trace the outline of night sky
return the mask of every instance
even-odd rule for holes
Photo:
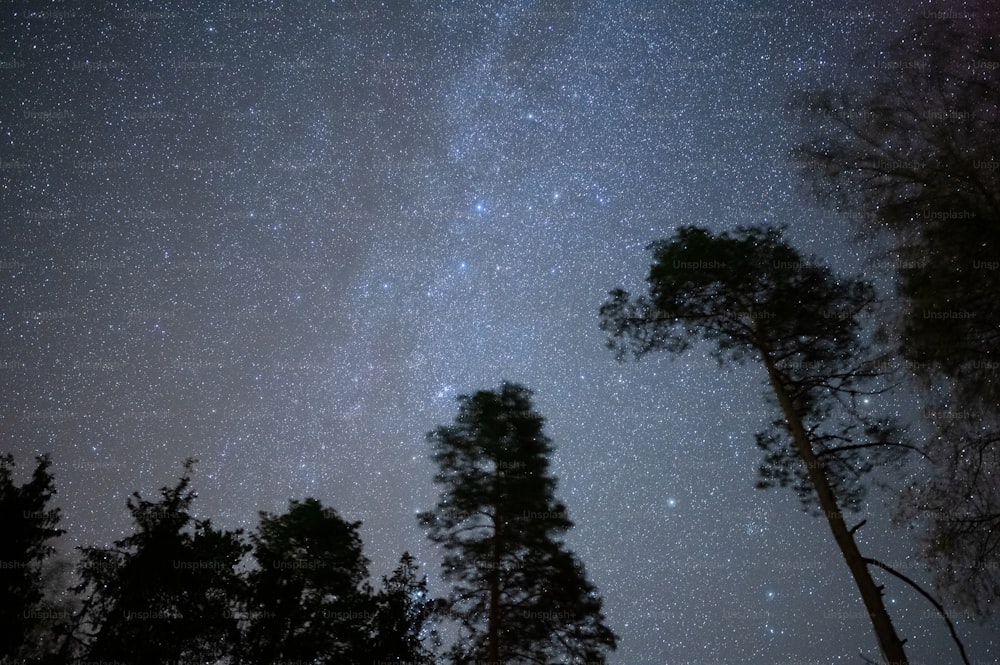
[[[654,354],[637,363],[616,363],[597,325],[597,309],[613,286],[641,290],[650,259],[645,245],[687,223],[722,230],[741,224],[786,223],[794,245],[891,289],[889,268],[868,263],[848,221],[817,208],[786,152],[803,130],[785,106],[794,90],[872,77],[883,67],[878,50],[922,4],[911,0],[884,5],[717,1],[649,2],[323,2],[43,3],[7,0],[0,12],[0,450],[12,452],[26,475],[35,454],[50,451],[67,533],[60,548],[107,543],[131,530],[124,500],[136,489],[149,498],[178,477],[184,457],[196,457],[196,513],[226,527],[256,526],[258,509],[282,513],[290,498],[316,497],[363,526],[365,550],[377,579],[409,549],[434,579],[440,559],[413,516],[436,502],[426,432],[457,414],[456,396],[512,380],[530,387],[557,448],[552,468],[575,525],[568,539],[603,595],[608,623],[621,637],[615,665],[856,663],[878,654],[870,623],[825,521],[803,515],[792,490],[754,490],[759,458],[752,436],[770,418],[761,366],[721,370],[700,346],[677,360]],[[945,629],[929,605],[893,579],[887,583],[888,606],[913,663],[958,663]],[[921,579],[912,536],[887,525],[896,497],[875,493],[861,549]],[[999,649],[991,634],[958,621],[976,663],[994,663]],[[899,395],[879,406],[904,412]]]

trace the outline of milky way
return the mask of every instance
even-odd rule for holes
[[[613,664],[857,663],[876,652],[870,624],[824,522],[801,514],[793,492],[754,490],[758,459],[752,436],[769,418],[760,367],[720,370],[700,347],[677,360],[650,356],[640,363],[616,363],[597,327],[597,309],[611,287],[640,288],[650,258],[644,247],[684,223],[723,229],[750,223],[788,224],[791,242],[847,271],[870,270],[847,222],[816,208],[785,156],[799,130],[786,105],[793,90],[872,76],[880,47],[920,5],[914,0],[879,9],[733,2],[427,3],[42,3],[4,2],[0,27],[0,382],[6,402],[0,418],[0,445],[27,468],[36,453],[51,451],[67,535],[61,547],[107,543],[130,529],[125,499],[135,489],[149,497],[179,475],[183,458],[196,456],[197,513],[226,526],[254,526],[258,510],[282,511],[290,498],[314,496],[363,525],[366,552],[379,576],[408,548],[434,577],[439,558],[413,517],[436,502],[425,432],[455,417],[455,396],[512,380],[530,386],[557,449],[553,470],[576,527],[568,537],[604,596],[608,624],[622,637]],[[915,662],[957,662],[940,621],[908,590],[887,579],[889,608]],[[893,497],[874,494],[861,548],[918,576],[912,537],[886,525]],[[986,636],[959,622],[981,663],[996,653]]]

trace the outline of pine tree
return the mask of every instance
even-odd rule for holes
[[[0,540],[0,590],[2,597],[0,604],[0,661],[12,660],[18,657],[28,638],[37,628],[43,607],[43,565],[55,549],[50,542],[65,532],[57,527],[60,517],[60,510],[49,505],[56,492],[53,477],[49,471],[51,460],[46,454],[36,458],[37,465],[29,481],[19,486],[14,484],[12,476],[15,463],[12,454],[0,455],[0,519],[4,532]]]
[[[757,435],[757,444],[767,452],[761,468],[761,486],[793,484],[804,504],[826,519],[862,597],[884,657],[896,665],[907,663],[904,649],[883,603],[881,586],[876,585],[854,539],[855,529],[846,526],[844,510],[858,507],[866,486],[861,482],[867,472],[907,448],[892,421],[872,418],[858,409],[858,397],[877,390],[880,363],[863,340],[862,324],[876,297],[870,284],[857,279],[841,279],[813,259],[804,257],[784,242],[781,229],[740,228],[734,233],[712,234],[703,228],[681,227],[672,238],[650,245],[655,259],[648,276],[649,296],[634,297],[618,288],[600,310],[601,328],[609,333],[609,344],[621,358],[631,353],[637,357],[658,349],[679,355],[700,339],[708,343],[720,365],[758,360],[764,366],[771,397],[781,415],[768,431]]]
[[[397,567],[390,577],[383,577],[382,588],[374,599],[375,613],[372,638],[374,662],[383,663],[401,662],[410,665],[432,665],[435,661],[434,647],[438,646],[438,636],[431,626],[441,609],[438,601],[429,597],[426,576],[418,579],[418,567],[414,559],[408,552],[404,552]]]
[[[464,637],[450,652],[453,662],[530,663],[570,660],[601,663],[616,644],[616,636],[604,623],[601,598],[587,577],[582,563],[565,546],[561,537],[573,526],[564,505],[553,497],[557,481],[549,472],[549,459],[554,447],[543,431],[543,418],[532,408],[529,389],[507,382],[497,390],[459,396],[459,412],[453,425],[439,427],[428,435],[438,469],[433,480],[442,488],[437,508],[419,516],[431,540],[444,546],[443,577],[454,584],[448,600],[449,613],[460,622]]]
[[[374,615],[367,579],[368,560],[362,555],[362,542],[358,533],[361,522],[347,522],[332,508],[325,507],[316,499],[308,498],[303,501],[291,501],[288,511],[281,515],[263,513],[256,533],[251,536],[254,546],[253,555],[258,568],[249,573],[248,627],[245,631],[243,662],[254,663],[295,662],[357,664],[370,664],[367,642],[369,626]]]

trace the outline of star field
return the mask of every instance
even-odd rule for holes
[[[485,2],[13,2],[0,6],[0,361],[0,448],[13,452],[23,471],[35,453],[50,451],[67,533],[62,549],[109,542],[130,528],[124,499],[135,489],[148,497],[178,476],[184,457],[196,457],[197,512],[221,525],[253,527],[259,510],[282,511],[290,498],[317,497],[351,520],[362,520],[365,550],[377,579],[408,549],[434,578],[440,559],[413,517],[437,498],[424,433],[456,415],[455,396],[513,380],[530,387],[557,448],[553,470],[575,526],[568,539],[604,596],[608,625],[620,635],[615,664],[856,663],[877,653],[870,625],[824,522],[801,514],[792,491],[755,491],[758,457],[752,435],[769,420],[759,366],[723,370],[698,347],[677,361],[651,356],[640,363],[617,364],[597,327],[597,309],[611,287],[639,288],[649,261],[646,245],[684,223],[723,229],[750,223],[788,223],[791,242],[847,271],[871,271],[846,222],[816,208],[785,156],[798,131],[785,103],[800,88],[869,76],[877,49],[922,2],[907,0],[888,6],[753,3]],[[893,616],[914,662],[958,662],[943,625],[910,590],[884,579]],[[912,536],[888,526],[894,498],[873,493],[868,526],[859,532],[861,549],[919,578]],[[995,637],[959,620],[969,651],[982,664],[997,656]]]

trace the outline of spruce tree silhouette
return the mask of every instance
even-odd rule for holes
[[[404,552],[397,567],[389,577],[383,577],[382,587],[374,599],[375,614],[372,639],[372,661],[383,663],[397,662],[418,665],[432,665],[436,662],[434,649],[438,646],[439,638],[432,624],[443,611],[443,602],[429,597],[426,576],[418,578],[418,565],[409,552]]]
[[[12,475],[15,465],[13,455],[0,455],[0,522],[3,526],[3,533],[0,537],[0,590],[2,594],[0,605],[0,662],[12,661],[22,656],[22,650],[28,648],[28,637],[39,624],[43,601],[42,566],[55,549],[50,541],[65,533],[59,527],[60,509],[49,506],[56,492],[53,477],[48,469],[52,464],[48,455],[36,457],[36,466],[29,481],[19,486],[15,485]]]
[[[361,522],[347,522],[332,508],[325,507],[316,499],[308,498],[303,501],[291,501],[288,511],[281,515],[262,513],[258,530],[251,536],[257,569],[249,573],[248,627],[245,633],[242,661],[248,663],[298,662],[322,663],[371,663],[368,647],[368,627],[374,616],[367,571],[368,561],[362,554],[362,542],[358,533]]]
[[[549,474],[549,458],[554,447],[543,431],[543,418],[532,408],[530,391],[519,384],[505,383],[497,390],[459,396],[459,412],[453,425],[439,427],[428,435],[438,469],[434,479],[442,490],[436,509],[418,515],[431,540],[444,546],[443,574],[454,585],[448,600],[449,614],[460,622],[463,636],[449,654],[453,662],[534,663],[570,659],[603,664],[607,651],[616,648],[616,636],[604,623],[601,598],[586,576],[583,564],[566,548],[561,537],[573,526],[563,504],[554,498],[556,479]]]

